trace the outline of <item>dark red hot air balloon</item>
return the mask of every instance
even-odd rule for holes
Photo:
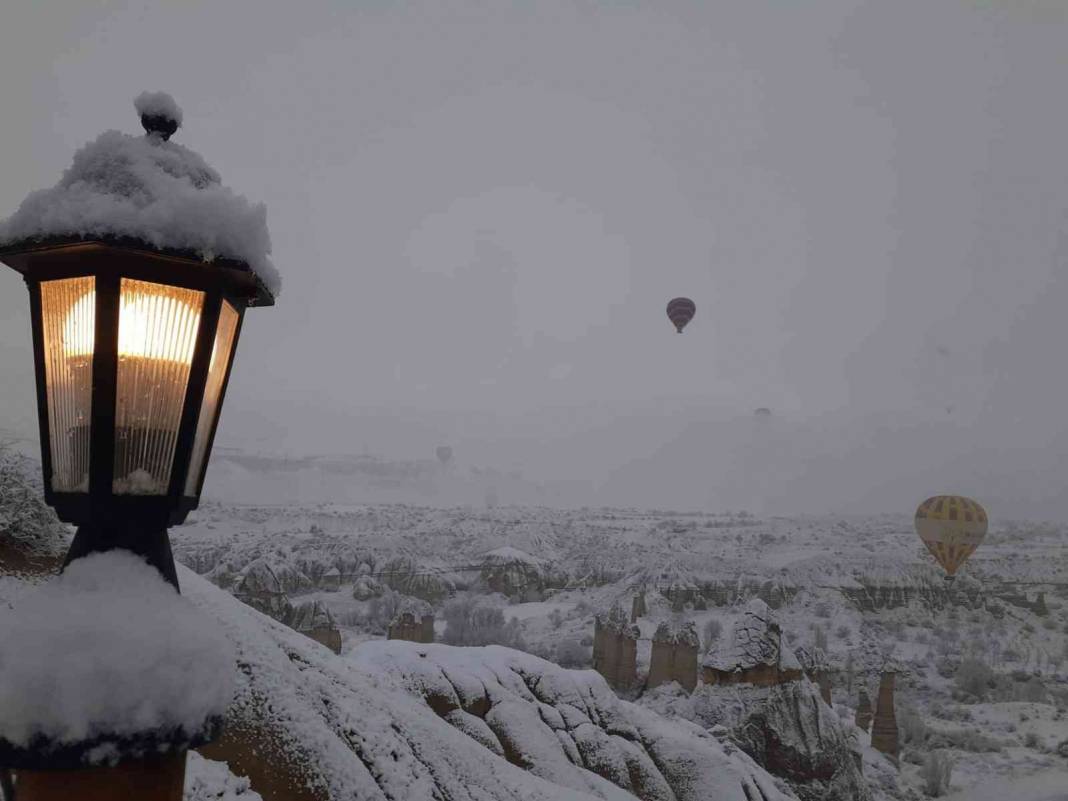
[[[678,333],[682,333],[684,328],[694,316],[696,309],[695,303],[691,299],[683,297],[678,297],[671,300],[667,306],[667,315],[676,328]]]

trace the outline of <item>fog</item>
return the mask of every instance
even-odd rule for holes
[[[5,100],[0,217],[13,212],[27,192],[55,183],[76,148],[106,129],[140,130],[130,100],[143,89],[171,91],[186,113],[175,140],[201,153],[234,189],[267,204],[275,259],[285,282],[277,307],[248,313],[217,442],[221,447],[262,454],[375,454],[388,462],[433,459],[435,445],[453,444],[457,468],[520,472],[526,481],[574,484],[558,502],[789,512],[910,510],[927,495],[955,491],[981,500],[994,517],[1068,518],[1068,426],[1064,420],[1068,236],[1068,106],[1068,7],[1060,2],[917,2],[574,4],[262,4],[14,3],[0,11],[0,94]],[[9,437],[36,437],[28,306],[18,275],[0,272],[0,427]],[[679,336],[663,309],[676,294],[694,298],[698,315]],[[425,497],[449,503],[469,496],[442,490]],[[517,491],[504,502],[539,500]]]

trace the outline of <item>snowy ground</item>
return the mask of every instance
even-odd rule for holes
[[[901,669],[897,697],[904,755],[899,779],[919,793],[921,756],[933,749],[943,749],[955,762],[951,787],[960,799],[1001,786],[1014,788],[1005,798],[1040,801],[1053,798],[1068,769],[1068,755],[1057,751],[1068,735],[1068,533],[1063,526],[999,522],[949,594],[905,516],[758,519],[746,514],[679,514],[609,509],[562,511],[533,507],[435,509],[397,504],[384,506],[318,505],[277,507],[207,505],[173,537],[178,558],[204,575],[237,578],[251,561],[264,558],[282,572],[315,571],[315,564],[339,564],[381,581],[382,566],[400,558],[409,561],[415,595],[428,587],[439,638],[445,631],[442,609],[455,596],[491,594],[486,581],[494,553],[508,547],[537,558],[529,578],[537,586],[536,599],[496,596],[507,619],[516,618],[526,650],[554,660],[562,645],[589,658],[594,615],[617,603],[628,612],[636,590],[645,585],[648,615],[639,620],[639,673],[647,669],[652,635],[660,621],[673,618],[694,621],[705,648],[718,632],[729,632],[743,602],[757,593],[777,607],[786,639],[794,647],[823,648],[835,673],[833,693],[840,715],[850,718],[861,686],[874,698],[879,670],[889,659]],[[353,599],[354,577],[345,575],[338,590],[293,585],[290,601],[320,600],[331,609],[344,635],[343,654],[383,634],[369,620],[375,601]],[[956,673],[965,657],[987,664],[995,677],[984,701],[962,693]],[[910,736],[904,729],[918,717],[923,734]],[[961,732],[976,730],[987,739],[977,744]]]

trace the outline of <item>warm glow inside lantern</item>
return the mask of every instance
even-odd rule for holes
[[[205,297],[205,292],[124,278],[121,282],[118,323],[114,459],[112,489],[115,494],[165,495],[168,491]],[[40,288],[48,404],[53,491],[62,492],[89,492],[89,449],[91,425],[91,380],[94,345],[96,294],[92,276],[43,281]],[[198,495],[198,483],[233,346],[239,315],[230,302],[224,300],[213,344],[184,493],[187,497]]]

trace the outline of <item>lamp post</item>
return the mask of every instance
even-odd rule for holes
[[[102,223],[94,230],[41,232],[0,245],[0,261],[22,274],[29,292],[45,500],[63,521],[78,527],[64,565],[95,552],[125,549],[142,557],[178,591],[178,579],[166,529],[182,522],[198,503],[246,308],[273,305],[274,297],[258,273],[240,258],[216,258],[139,233],[136,221],[127,232]],[[137,101],[146,138],[107,133],[76,157],[75,171],[95,156],[87,150],[120,149],[123,158],[102,161],[132,172],[118,177],[89,170],[82,182],[98,193],[81,212],[90,214],[113,200],[132,206],[160,201],[151,194],[173,186],[181,202],[166,198],[145,214],[166,208],[187,216],[183,231],[227,216],[262,226],[262,241],[267,241],[264,214],[219,185],[219,177],[192,152],[167,142],[182,120],[170,97],[144,95]],[[14,748],[0,739],[0,767],[16,769],[18,801],[74,797],[117,798],[125,789],[142,798],[180,798],[186,748],[198,743],[159,740],[157,731],[118,741],[119,767],[80,770],[79,793],[72,790],[69,777],[52,771],[87,767],[90,743],[31,749]],[[62,201],[82,202],[84,186]],[[207,208],[197,208],[202,192]],[[218,729],[210,721],[202,731]]]

